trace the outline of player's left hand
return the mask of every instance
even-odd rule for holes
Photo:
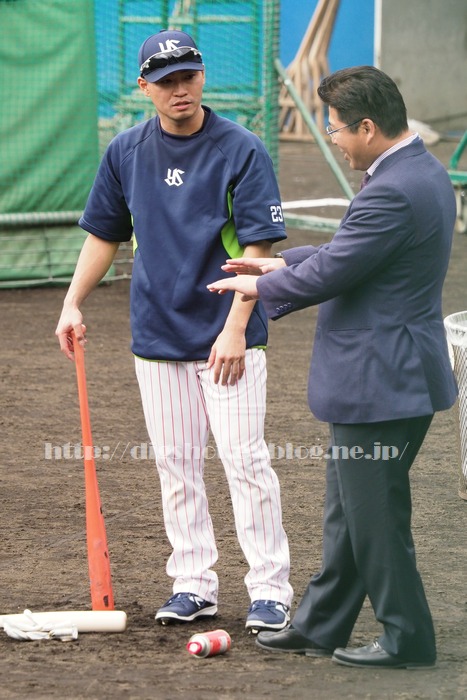
[[[259,294],[257,288],[257,275],[251,275],[241,274],[233,278],[225,278],[209,284],[207,286],[210,292],[216,292],[220,294],[224,294],[228,291],[236,291],[240,293],[242,301],[247,301],[259,299]]]
[[[217,384],[220,380],[223,386],[229,383],[233,386],[243,376],[245,368],[245,363],[246,341],[243,333],[233,333],[225,328],[219,335],[212,347],[210,355],[207,362],[208,366],[213,368],[214,374],[214,382]]]

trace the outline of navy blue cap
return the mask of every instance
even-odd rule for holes
[[[184,32],[177,30],[163,30],[148,37],[141,46],[138,53],[138,64],[141,75],[149,82],[156,82],[162,79],[171,73],[180,70],[204,70],[201,53],[199,52],[195,43],[191,36]],[[170,63],[146,72],[144,65],[147,60],[156,54],[161,53],[165,53],[169,56],[172,51],[176,57],[178,49],[191,48],[195,50],[196,56],[191,58],[188,51],[186,61],[182,54],[176,61]]]

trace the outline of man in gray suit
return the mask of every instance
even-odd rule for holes
[[[239,274],[208,286],[212,292],[240,291],[245,299],[261,299],[270,318],[277,319],[296,310],[320,304],[309,377],[309,406],[316,417],[330,425],[330,443],[327,464],[322,570],[311,578],[290,625],[280,632],[260,632],[256,643],[264,649],[332,657],[335,662],[351,666],[401,668],[433,666],[437,656],[432,618],[416,563],[411,527],[410,468],[422,444],[434,413],[454,405],[457,390],[449,359],[442,318],[441,295],[449,258],[456,211],[454,192],[445,168],[426,150],[419,136],[408,131],[405,103],[394,81],[373,66],[361,66],[338,71],[323,80],[317,93],[329,108],[329,134],[353,169],[366,171],[362,190],[354,197],[333,239],[327,244],[285,250],[280,258],[230,261],[222,269]],[[345,648],[367,595],[383,630],[378,640],[359,648]]]

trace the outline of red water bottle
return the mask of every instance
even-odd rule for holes
[[[231,643],[230,635],[224,630],[220,629],[203,633],[199,633],[192,636],[187,644],[187,649],[190,654],[202,658],[225,653],[230,649]]]

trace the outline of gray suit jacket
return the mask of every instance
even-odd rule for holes
[[[425,415],[448,408],[456,401],[457,389],[449,359],[441,306],[442,288],[448,265],[456,212],[453,189],[445,167],[425,149],[422,140],[417,140],[382,160],[366,187],[354,197],[333,239],[319,247],[305,246],[282,252],[288,266],[258,279],[260,297],[270,318],[276,319],[301,308],[319,304],[318,318],[311,362],[308,396],[310,408],[319,420],[336,423],[364,423]]]

